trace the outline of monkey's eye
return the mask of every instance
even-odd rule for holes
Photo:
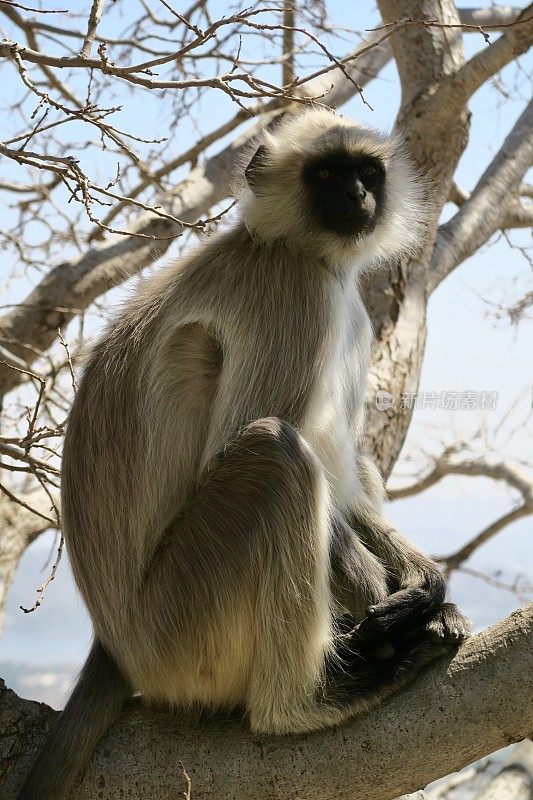
[[[327,180],[333,177],[333,172],[328,169],[324,168],[319,170],[318,170],[316,174],[319,179],[322,180]]]
[[[361,177],[370,178],[376,176],[378,171],[377,167],[371,164],[368,164],[361,167],[358,171]]]

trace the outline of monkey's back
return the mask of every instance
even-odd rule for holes
[[[138,292],[123,314],[113,321],[89,355],[68,420],[62,463],[62,507],[64,531],[75,580],[87,604],[99,638],[116,656],[117,646],[133,623],[131,602],[162,531],[186,501],[194,487],[221,365],[221,352],[218,343],[201,324],[187,321],[187,309],[176,319],[174,303],[169,303],[169,293],[179,294],[183,273],[195,259],[174,265]]]

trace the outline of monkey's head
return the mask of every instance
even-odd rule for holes
[[[330,263],[342,265],[350,260],[362,265],[397,256],[416,248],[423,239],[427,206],[422,182],[413,169],[398,136],[387,137],[323,108],[314,108],[286,118],[274,132],[265,132],[244,172],[246,182],[242,202],[244,222],[253,235],[267,241],[283,238],[289,244],[318,253]]]

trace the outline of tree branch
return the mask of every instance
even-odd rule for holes
[[[83,58],[89,58],[91,53],[92,46],[94,42],[97,28],[102,16],[104,5],[104,0],[93,0],[93,2],[88,22],[87,32],[79,55]]]
[[[480,179],[472,194],[450,221],[440,226],[434,247],[431,266],[428,276],[428,291],[432,292],[445,277],[459,264],[474,253],[497,230],[502,226],[509,212],[509,199],[518,196],[520,180],[533,162],[533,101],[530,101],[504,142],[500,150]]]
[[[510,62],[527,51],[533,42],[533,2],[520,14],[513,25],[507,28],[500,38],[494,43],[482,49],[457,71],[446,78],[440,85],[435,97],[435,103],[445,102],[452,100],[460,107],[490,78],[498,72]]]
[[[459,9],[459,13],[462,24],[477,25],[483,28],[484,26],[507,25],[515,21],[522,10],[520,6],[492,6],[488,8],[473,8]]]
[[[165,220],[154,220],[151,215],[141,215],[131,232],[155,238],[151,241],[132,236],[114,240],[102,247],[92,247],[82,256],[63,263],[53,269],[19,307],[0,319],[0,341],[4,340],[6,346],[29,364],[35,360],[34,347],[45,351],[55,339],[57,326],[64,328],[66,324],[109,288],[118,285],[164,254],[173,238],[180,234],[179,226]],[[231,173],[241,153],[258,130],[255,126],[240,138],[191,172],[175,189],[174,213],[185,221],[192,222],[227,196]],[[345,69],[353,81],[361,86],[368,83],[391,58],[391,50],[387,40],[376,46],[380,31],[370,36],[346,58],[350,60]],[[354,95],[356,88],[337,67],[327,74],[319,76],[301,89],[311,96],[320,94],[334,85],[324,102],[334,107],[342,105]],[[0,397],[20,383],[22,376],[4,365],[0,365]],[[154,177],[158,179],[199,154],[194,148],[181,158],[175,159],[159,170]],[[222,125],[218,134],[225,135],[243,122],[246,114],[237,114],[228,126]],[[501,21],[497,7],[490,10],[492,22],[486,17],[485,24],[497,24]],[[130,193],[134,197],[150,184],[151,179],[145,178]],[[207,136],[204,145],[213,144],[213,137]],[[272,116],[268,114],[261,117],[263,125]],[[115,216],[111,212],[103,221],[108,222]],[[266,108],[274,110],[276,100]]]
[[[431,469],[424,475],[410,485],[396,489],[387,490],[388,497],[392,500],[413,496],[433,486],[449,475],[463,475],[473,477],[487,477],[507,484],[521,494],[521,504],[502,515],[478,534],[470,541],[454,553],[447,556],[438,556],[434,558],[443,565],[448,573],[462,565],[476,550],[508,525],[520,518],[533,514],[533,482],[512,464],[505,462],[492,463],[480,458],[453,462],[452,458],[455,448],[449,448],[444,454],[436,459]]]
[[[475,795],[475,800],[531,800],[533,793],[533,743],[527,739],[512,749],[510,755],[497,775],[492,778],[479,794]]]
[[[22,553],[40,534],[52,527],[52,525],[15,501],[11,501],[4,496],[0,496],[0,629],[1,631],[7,597],[16,573]],[[27,498],[29,505],[44,515],[50,509],[50,503],[44,491],[37,491]]]
[[[524,205],[518,199],[511,204],[507,213],[502,221],[501,228],[504,229],[527,228],[533,226],[533,204],[529,203]],[[448,200],[454,203],[460,208],[471,197],[470,193],[453,183],[450,189]],[[527,196],[527,186],[525,191],[519,190],[518,194],[522,197]]]
[[[525,502],[520,505],[511,511],[507,512],[481,531],[480,533],[453,554],[446,556],[434,556],[435,560],[442,564],[446,572],[449,573],[463,564],[480,546],[484,544],[506,527],[517,520],[529,515],[533,513],[533,502]]]
[[[529,697],[533,658],[530,642],[533,634],[533,604],[465,643],[453,659],[443,659],[431,666],[416,682],[365,718],[356,719],[338,728],[303,736],[257,738],[251,735],[245,722],[238,717],[217,717],[197,721],[168,713],[142,710],[136,706],[127,710],[99,744],[86,777],[73,795],[77,800],[118,800],[126,789],[129,800],[175,800],[183,790],[180,760],[191,777],[194,800],[260,800],[308,798],[319,796],[323,800],[391,800],[528,735],[533,728]],[[12,800],[55,713],[45,705],[21,700],[5,688],[0,695],[0,741],[5,755],[0,765],[0,791],[4,800]]]
[[[282,53],[283,57],[282,68],[282,84],[285,88],[295,79],[294,66],[294,37],[295,15],[295,4],[296,0],[293,2],[285,3],[283,10],[283,49]]]
[[[443,456],[437,457],[430,471],[414,483],[404,487],[387,490],[389,499],[395,500],[404,498],[418,494],[434,485],[448,475],[464,475],[474,477],[487,477],[506,483],[513,488],[519,491],[526,502],[533,502],[533,484],[527,476],[510,463],[504,462],[491,462],[478,458],[456,462],[450,459],[450,452],[446,452]]]
[[[416,34],[407,28],[398,30],[391,38],[391,47],[397,63],[402,89],[402,110],[408,113],[412,103],[427,92],[430,87],[441,84],[445,76],[455,73],[465,63],[462,40],[461,21],[454,3],[450,0],[422,3],[411,0],[378,0],[378,5],[385,23],[389,25],[405,18],[429,22],[438,22],[437,26],[422,26],[416,29]],[[413,59],[413,41],[416,41],[417,57]]]

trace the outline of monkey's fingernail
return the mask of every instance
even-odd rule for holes
[[[376,607],[374,606],[369,606],[367,610],[368,615],[371,616],[375,614],[376,612]]]

